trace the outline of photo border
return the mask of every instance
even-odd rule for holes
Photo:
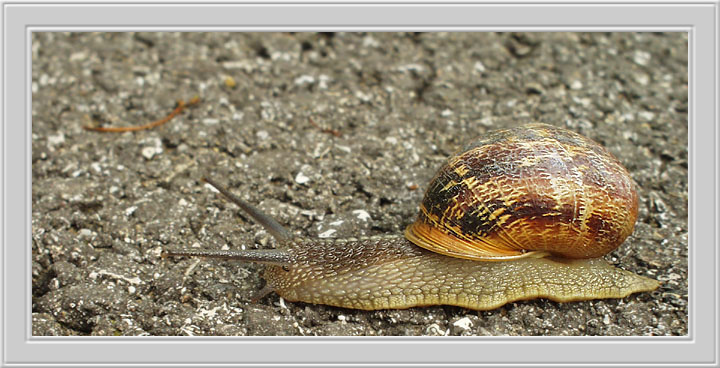
[[[608,2],[577,3],[563,2],[527,2],[485,3],[455,2],[451,4],[416,3],[370,4],[294,3],[235,4],[229,3],[92,3],[2,2],[3,35],[2,146],[2,263],[2,359],[0,363],[7,366],[94,365],[224,365],[237,363],[275,365],[310,364],[314,366],[340,363],[411,365],[462,364],[547,365],[609,364],[696,365],[718,364],[718,238],[717,234],[718,154],[718,1],[683,3],[636,1],[632,3]],[[36,31],[152,31],[461,31],[661,31],[688,32],[689,72],[688,78],[689,210],[688,262],[689,292],[688,337],[248,337],[32,337],[31,264],[31,32]]]

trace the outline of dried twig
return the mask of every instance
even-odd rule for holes
[[[156,121],[144,125],[124,127],[103,127],[83,126],[84,129],[89,131],[104,132],[123,132],[144,130],[153,128],[164,124],[168,122],[173,118],[183,112],[186,107],[197,104],[200,100],[199,96],[195,96],[187,102],[178,99],[176,108],[171,113],[165,117]]]
[[[328,128],[323,128],[318,125],[311,117],[308,117],[309,122],[316,128],[321,130],[324,133],[332,134],[336,137],[341,137],[341,135],[342,135],[340,131]]]

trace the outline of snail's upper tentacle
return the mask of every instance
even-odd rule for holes
[[[209,184],[241,208],[246,213],[265,228],[276,240],[281,242],[288,240],[292,237],[292,233],[285,228],[274,219],[248,203],[231,193],[224,187],[211,179],[206,177],[202,179]]]

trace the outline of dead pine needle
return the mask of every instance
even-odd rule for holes
[[[178,100],[175,109],[170,114],[163,118],[143,125],[124,127],[103,127],[83,126],[84,129],[89,131],[117,133],[142,130],[151,129],[164,124],[183,112],[185,108],[199,103],[200,97],[196,96],[186,102],[182,100]]]
[[[328,128],[323,128],[318,125],[311,117],[307,117],[311,125],[317,129],[321,130],[321,132],[331,134],[335,136],[336,137],[341,137],[341,135],[342,135],[340,131]]]

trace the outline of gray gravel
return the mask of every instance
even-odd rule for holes
[[[683,33],[332,33],[33,33],[32,223],[33,335],[686,335],[688,331],[687,264],[688,196],[687,173],[687,35]],[[620,299],[561,304],[541,299],[512,303],[495,310],[480,312],[445,306],[367,312],[283,301],[274,293],[255,303],[249,301],[263,285],[259,265],[184,258],[161,260],[160,250],[199,247],[210,249],[275,246],[269,234],[199,180],[206,174],[231,187],[238,195],[266,211],[297,234],[343,236],[399,232],[413,219],[426,184],[444,159],[469,138],[492,129],[510,127],[535,120],[575,130],[602,143],[624,163],[640,186],[640,215],[634,234],[606,259],[623,268],[662,281],[661,289]],[[122,126],[146,123],[170,113],[177,99],[189,99],[198,94],[203,102],[162,127],[134,133],[110,134],[83,131],[83,124]]]

